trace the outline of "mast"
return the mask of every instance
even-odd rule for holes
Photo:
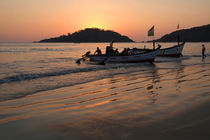
[[[179,46],[180,43],[180,36],[179,23],[177,26],[178,33],[177,31],[177,40]]]
[[[155,39],[153,35],[153,49],[155,49]]]

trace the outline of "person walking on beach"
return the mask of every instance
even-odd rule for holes
[[[202,58],[206,57],[205,52],[205,46],[206,45],[202,44]]]

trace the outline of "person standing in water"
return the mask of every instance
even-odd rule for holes
[[[206,49],[204,44],[202,44],[202,58],[206,57],[205,53],[205,49]]]

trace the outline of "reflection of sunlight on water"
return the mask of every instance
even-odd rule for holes
[[[18,116],[8,117],[0,120],[0,124],[2,124],[14,121],[19,120],[26,119],[32,116],[33,115],[21,115],[23,116]]]

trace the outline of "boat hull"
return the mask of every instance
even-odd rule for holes
[[[180,57],[182,55],[182,51],[184,47],[184,44],[186,43],[183,43],[169,48],[162,49],[161,48],[159,53],[158,56],[173,57]]]
[[[98,55],[90,55],[86,57],[88,57],[90,62],[105,63],[103,62],[108,63],[131,63],[148,62],[153,62],[159,53],[160,49],[158,47],[158,49],[151,51],[143,53],[133,55],[119,56],[121,55],[115,56]]]

